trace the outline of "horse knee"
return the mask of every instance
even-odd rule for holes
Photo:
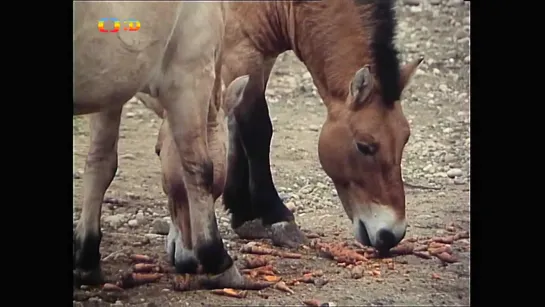
[[[118,158],[116,150],[107,150],[103,148],[91,148],[87,156],[85,167],[85,173],[99,174],[103,177],[107,179],[112,180],[117,170],[118,164]]]

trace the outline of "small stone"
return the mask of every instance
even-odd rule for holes
[[[454,162],[456,160],[456,156],[452,154],[447,153],[444,157],[444,159],[443,157],[444,162],[449,163]]]
[[[439,69],[435,68],[434,67],[432,71],[434,75],[439,75],[441,73]]]
[[[151,233],[146,233],[148,234],[144,234],[144,237],[148,238],[150,240],[157,240],[163,238],[163,235]]]
[[[458,177],[462,175],[462,170],[457,168],[453,168],[447,171],[447,175],[449,178],[453,178]]]
[[[139,211],[136,215],[136,220],[140,223],[146,222],[145,221],[145,217],[143,212],[141,211]]]
[[[133,118],[136,114],[132,112],[127,112],[126,115],[127,118]]]
[[[296,207],[295,203],[293,202],[289,202],[284,205],[292,212],[295,213],[297,208]]]
[[[442,0],[429,0],[429,3],[432,5],[437,5],[441,4]]]
[[[465,64],[470,64],[470,55],[469,55],[465,57],[463,61],[464,61]]]
[[[420,0],[403,0],[403,3],[406,5],[412,6],[416,6],[420,5]]]
[[[446,173],[444,172],[439,172],[434,175],[437,177],[444,178],[448,177]]]
[[[465,184],[465,180],[462,178],[458,177],[454,179],[453,182],[453,183],[457,185],[461,185]]]
[[[160,235],[167,235],[169,232],[170,224],[169,226],[170,216],[168,220],[167,220],[160,218],[155,219],[152,223],[152,233]]]
[[[446,193],[444,192],[439,192],[438,191],[437,196],[446,196]]]
[[[134,160],[136,159],[135,155],[131,154],[122,154],[124,155],[120,155],[119,158],[121,159],[130,160]]]
[[[448,127],[450,128],[447,128],[443,129],[443,133],[448,134],[448,133],[452,133],[454,130],[455,129]]]
[[[134,227],[138,226],[138,221],[136,219],[132,219],[128,221],[128,224],[130,227]]]
[[[462,38],[456,41],[459,43],[462,44],[469,44],[470,40],[470,38],[469,37],[466,37]]]
[[[319,131],[319,126],[315,125],[309,125],[308,129],[312,131]]]
[[[462,5],[464,2],[464,0],[450,0],[448,4],[450,6],[455,6]]]
[[[423,168],[424,173],[425,172],[430,172],[431,169],[432,171],[433,165],[431,164],[429,164],[427,165]]]
[[[122,214],[115,214],[117,215],[113,215],[104,217],[104,222],[109,224],[112,228],[116,228],[120,226],[124,221],[125,220],[125,216]]]
[[[439,90],[443,92],[447,92],[448,90],[448,88],[446,84],[440,84],[439,86]]]

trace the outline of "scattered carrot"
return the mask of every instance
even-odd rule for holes
[[[424,245],[418,245],[414,247],[413,252],[426,251],[428,248],[428,246]]]
[[[435,242],[431,242],[428,246],[428,248],[436,248],[441,247],[445,245],[444,243]]]
[[[281,277],[276,276],[272,275],[266,275],[262,277],[264,278],[264,279],[269,282],[277,282],[281,280]]]
[[[133,267],[133,271],[136,272],[138,272],[145,273],[154,271],[158,272],[159,270],[159,269],[155,264],[143,263],[136,263]]]
[[[452,249],[450,245],[444,245],[444,246],[436,248],[429,248],[428,251],[431,255],[436,255],[444,252],[450,254],[452,254]]]
[[[454,263],[458,261],[456,257],[445,252],[443,252],[436,255],[435,256],[442,261],[448,263]]]
[[[446,230],[450,232],[455,232],[456,230],[454,226],[448,226],[447,225]]]
[[[322,305],[320,301],[312,299],[310,300],[304,300],[303,303],[305,306],[309,306],[318,307]]]
[[[314,245],[318,250],[324,257],[331,258],[335,260],[339,263],[354,264],[359,261],[365,262],[369,260],[368,259],[355,251],[351,249],[345,247],[344,244],[335,244],[319,243],[319,242]]]
[[[286,258],[299,259],[303,256],[301,254],[288,252],[279,251],[274,249],[265,247],[257,246],[254,244],[245,244],[240,250],[240,252],[245,253],[255,254],[262,255],[270,255],[277,256],[282,258]]]
[[[229,296],[229,297],[240,298],[245,298],[247,295],[247,291],[237,291],[233,289],[229,288],[225,288],[221,289],[217,289],[211,290],[211,293],[218,295]]]
[[[414,251],[413,254],[418,257],[424,259],[431,259],[432,257],[429,252],[425,251]]]
[[[313,279],[312,275],[304,275],[303,277],[297,278],[297,280],[296,281],[300,283],[314,283],[314,277]]]
[[[133,262],[140,263],[148,263],[153,261],[154,260],[150,257],[146,255],[139,254],[135,254],[130,257]]]
[[[431,275],[432,279],[441,279],[440,275],[436,273],[432,273]]]
[[[361,243],[357,241],[354,241],[353,244],[357,247],[361,249],[366,249],[366,247]]]
[[[432,238],[432,241],[441,243],[450,244],[454,241],[454,236],[448,236],[444,237],[436,237]]]
[[[254,278],[261,275],[274,275],[278,274],[278,270],[277,272],[272,266],[268,265],[266,266],[260,267],[253,269],[243,269],[239,271],[244,274],[248,274],[253,278]]]
[[[411,237],[413,238],[408,238],[402,241],[405,241],[400,243],[402,244],[406,242],[408,242],[413,243],[418,241],[418,238],[416,237]]]
[[[378,270],[373,270],[372,273],[373,276],[380,276],[381,274],[382,273]]]
[[[244,257],[241,262],[242,262],[243,266],[248,269],[252,269],[265,266],[267,265],[269,261],[266,257],[260,256],[253,257],[249,256],[250,257]]]
[[[404,243],[406,244],[401,244],[394,247],[390,249],[390,252],[397,255],[405,255],[410,254],[413,252],[414,248],[414,244],[412,243]]]
[[[163,276],[163,274],[157,273],[128,273],[130,274],[126,274],[117,282],[117,286],[121,287],[122,288],[129,288],[134,286],[153,282],[159,279]]]
[[[105,283],[102,288],[103,291],[110,292],[119,292],[123,291],[123,289],[114,284],[109,283]]]
[[[465,231],[461,231],[463,232],[458,233],[455,235],[454,236],[454,240],[464,239],[468,239],[470,236],[469,232]]]
[[[274,287],[276,289],[292,294],[296,293],[291,289],[282,281],[281,281],[277,283],[276,283]]]

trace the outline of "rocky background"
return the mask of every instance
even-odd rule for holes
[[[408,229],[407,237],[444,235],[446,226],[469,230],[470,137],[469,130],[470,2],[454,0],[400,0],[398,7],[398,45],[403,63],[424,55],[424,60],[403,96],[404,111],[411,125],[412,134],[403,157],[403,175],[406,182]],[[151,284],[130,290],[127,296],[108,302],[92,294],[97,290],[85,288],[75,291],[74,306],[140,305],[145,306],[179,306],[221,304],[281,304],[300,305],[303,298],[314,298],[340,305],[412,305],[469,305],[469,240],[463,240],[452,246],[459,252],[460,262],[447,265],[410,256],[405,256],[403,271],[383,276],[381,281],[368,277],[356,281],[325,259],[313,258],[285,262],[296,268],[322,269],[331,276],[328,284],[319,288],[313,285],[299,288],[291,295],[272,290],[269,299],[253,295],[243,301],[211,295],[205,291],[178,293],[169,290],[168,283]],[[326,112],[307,71],[290,51],[279,56],[266,93],[275,130],[271,156],[274,180],[286,203],[296,214],[296,218],[301,227],[337,240],[353,241],[350,224],[342,208],[332,184],[321,168],[317,156],[317,140]],[[158,118],[136,100],[125,105],[119,146],[119,170],[108,192],[102,219],[104,236],[101,251],[106,274],[114,275],[127,268],[123,255],[129,253],[140,253],[164,259],[164,236],[168,229],[168,215],[165,196],[162,191],[159,162],[153,151],[160,122]],[[89,141],[86,117],[74,117],[74,222],[79,217],[82,195],[82,177]],[[238,254],[239,240],[229,227],[229,217],[217,202],[218,223],[226,244],[233,255]]]

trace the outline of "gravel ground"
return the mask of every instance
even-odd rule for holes
[[[403,158],[403,177],[410,185],[423,186],[437,189],[407,188],[408,236],[444,235],[446,225],[453,225],[461,230],[469,230],[470,137],[469,132],[469,45],[470,13],[469,2],[450,0],[402,0],[398,6],[399,25],[398,44],[403,62],[423,55],[425,59],[405,93],[403,101],[405,113],[411,125],[412,133]],[[452,245],[461,261],[446,266],[435,259],[426,260],[410,256],[395,257],[397,269],[378,278],[366,276],[359,280],[351,279],[348,271],[310,253],[299,260],[284,260],[279,263],[284,276],[298,275],[305,268],[323,270],[329,281],[326,285],[301,285],[294,287],[295,294],[291,295],[267,288],[268,300],[251,292],[245,300],[218,296],[202,291],[179,293],[171,291],[167,281],[136,287],[115,298],[97,297],[98,289],[85,288],[74,290],[74,306],[182,306],[231,304],[272,305],[276,304],[301,305],[302,300],[312,298],[341,305],[469,305],[469,240],[460,240]],[[266,92],[275,129],[271,156],[274,180],[288,206],[296,211],[296,219],[303,229],[323,233],[326,240],[354,240],[348,221],[331,182],[321,169],[317,155],[318,134],[326,113],[308,72],[290,51],[279,56]],[[101,249],[106,277],[112,277],[129,267],[128,253],[141,253],[165,261],[164,234],[168,227],[166,199],[162,191],[159,162],[153,150],[160,122],[154,114],[137,101],[126,104],[119,145],[119,169],[106,197],[123,201],[117,204],[105,203],[102,217],[104,237]],[[86,117],[74,117],[74,221],[79,217],[82,195],[82,177],[89,141]],[[236,256],[242,243],[229,227],[229,217],[218,203],[216,211],[219,227],[231,254]]]

